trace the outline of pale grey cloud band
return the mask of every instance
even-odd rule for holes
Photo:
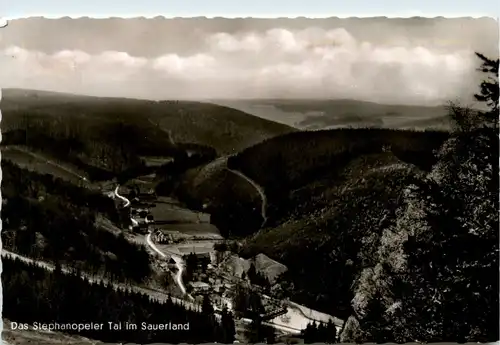
[[[457,20],[428,22],[406,22],[406,32],[398,22],[370,20],[346,20],[336,19],[326,26],[327,20],[284,20],[282,25],[269,26],[270,22],[251,19],[231,20],[223,19],[194,21],[180,20],[181,25],[175,26],[169,20],[94,20],[88,19],[51,21],[39,19],[21,20],[6,32],[1,42],[1,79],[6,87],[36,88],[106,96],[121,96],[147,98],[298,98],[345,98],[394,103],[428,104],[465,97],[471,93],[476,84],[474,51],[492,52],[499,46],[491,27],[491,20],[478,20],[457,24]],[[75,30],[85,22],[80,34]],[[16,41],[22,34],[26,39]],[[51,33],[52,37],[40,37]],[[271,20],[276,25],[280,20]]]

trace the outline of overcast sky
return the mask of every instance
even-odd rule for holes
[[[365,0],[307,0],[272,0],[242,0],[238,1],[230,0],[167,0],[143,0],[139,1],[127,0],[114,1],[88,0],[83,1],[79,0],[8,0],[0,4],[0,14],[12,17],[22,17],[41,14],[53,16],[73,15],[78,16],[129,16],[146,15],[153,16],[161,14],[175,16],[218,15],[217,16],[303,16],[443,16],[491,16],[498,17],[500,6],[497,0],[403,0],[385,0],[381,1]]]
[[[452,99],[466,99],[477,86],[477,61],[473,53],[479,51],[489,55],[498,54],[498,23],[490,19],[296,19],[175,19],[68,19],[52,20],[31,18],[10,21],[9,25],[0,31],[0,78],[2,86],[52,90],[104,96],[123,96],[155,99],[262,98],[348,98],[389,103],[422,104],[440,103]]]

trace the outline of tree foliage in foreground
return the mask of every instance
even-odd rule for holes
[[[355,287],[355,295],[352,302],[354,315],[349,318],[341,341],[370,342],[436,342],[440,341],[461,342],[492,342],[498,340],[499,329],[498,210],[499,175],[498,166],[498,63],[478,54],[483,63],[481,70],[490,74],[488,81],[482,82],[480,93],[476,98],[487,103],[491,111],[479,113],[479,118],[473,121],[458,123],[459,129],[441,148],[438,162],[429,174],[407,188],[404,197],[405,205],[400,209],[396,225],[385,229],[379,243],[376,264],[362,271]],[[464,120],[469,113],[465,112],[459,117]]]

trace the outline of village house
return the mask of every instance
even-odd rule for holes
[[[201,294],[209,292],[210,288],[210,285],[206,283],[200,281],[196,281],[194,282],[190,282],[189,285],[191,286],[193,293],[196,293]]]
[[[176,267],[176,261],[172,258],[171,257],[168,261],[167,265],[170,270],[171,270]]]
[[[136,233],[139,233],[144,234],[148,233],[149,229],[150,229],[149,224],[142,222],[138,222],[138,224],[132,227],[132,231]]]

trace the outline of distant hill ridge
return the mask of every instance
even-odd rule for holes
[[[254,116],[230,108],[207,103],[191,101],[155,101],[125,98],[87,96],[46,91],[15,89],[3,89],[2,94],[2,129],[4,133],[12,129],[19,128],[21,117],[34,117],[64,121],[97,126],[112,122],[121,122],[139,127],[144,131],[155,132],[170,131],[175,142],[198,144],[211,147],[221,154],[233,153],[250,146],[270,137],[294,131],[291,127]]]
[[[405,128],[424,129],[450,129],[447,105],[419,105],[387,104],[367,101],[347,99],[242,99],[240,100],[212,100],[213,103],[234,108],[269,120],[286,124],[301,129],[308,129],[313,130],[346,127],[372,127],[401,129]]]

